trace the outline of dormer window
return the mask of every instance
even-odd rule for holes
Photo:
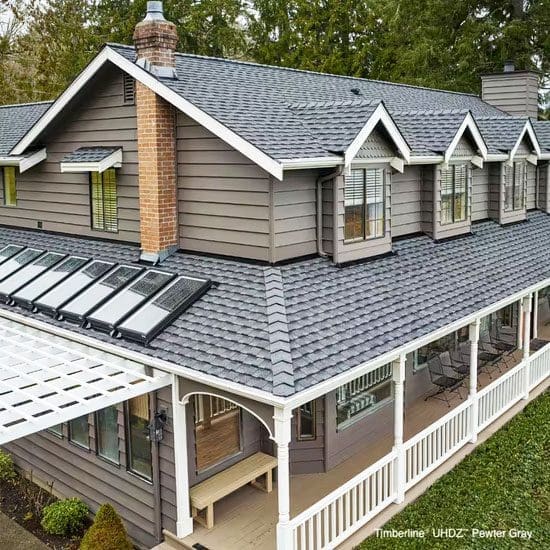
[[[346,177],[345,190],[345,241],[363,240],[383,237],[385,233],[385,217],[384,213],[385,205],[384,183],[385,177],[383,168],[369,168],[367,169],[352,169],[350,175]]]
[[[525,209],[526,203],[526,176],[527,178],[526,161],[515,161],[512,166],[507,166],[505,174],[505,205],[504,210],[508,212]]]
[[[464,163],[460,165],[452,165],[441,171],[441,225],[456,223],[467,220],[467,201],[468,197],[467,186],[467,167]]]

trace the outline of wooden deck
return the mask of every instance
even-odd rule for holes
[[[189,548],[198,542],[210,550],[275,550],[275,532],[277,520],[277,491],[274,483],[274,491],[267,495],[248,485],[219,501],[216,505],[216,523],[213,529],[208,530],[199,525],[195,525],[194,533],[182,540]],[[291,518],[310,506],[388,453],[393,445],[393,435],[388,435],[374,443],[370,442],[360,451],[327,473],[300,475],[292,475],[290,484],[291,496]],[[404,439],[410,438],[446,414],[462,401],[455,397],[450,409],[444,402],[433,399],[426,401],[420,398],[405,408]],[[550,326],[539,327],[539,338],[550,341]],[[493,381],[485,374],[481,374],[478,379],[481,388]],[[521,359],[521,351],[515,353],[517,364]],[[501,375],[496,371],[493,375],[493,380]],[[468,389],[462,389],[462,393],[465,398]]]

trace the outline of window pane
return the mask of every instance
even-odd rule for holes
[[[128,401],[127,408],[127,417],[126,421],[128,442],[128,466],[131,471],[138,474],[147,479],[152,479],[152,468],[151,445],[149,438],[149,425],[150,421],[149,408],[149,400],[148,395],[143,395]]]
[[[511,211],[514,207],[513,203],[514,189],[514,181],[513,168],[509,166],[505,166],[505,211]]]
[[[103,205],[103,187],[101,174],[93,171],[90,175],[91,179],[91,201],[92,223],[92,228],[94,229],[103,230],[105,225]]]
[[[58,424],[47,429],[47,431],[59,437],[63,437],[63,424]]]
[[[118,425],[118,410],[116,404],[96,412],[97,451],[98,455],[118,464],[119,462],[119,448]]]
[[[452,223],[453,219],[453,173],[452,168],[441,171],[441,223],[444,224]]]
[[[336,401],[337,427],[341,428],[350,424],[352,420],[363,416],[372,410],[374,406],[391,398],[392,364],[387,364],[336,389]]]
[[[454,178],[454,222],[463,221],[466,219],[467,193],[467,169],[465,165],[454,166],[455,171]]]
[[[316,407],[314,401],[310,401],[299,408],[298,417],[298,422],[297,426],[298,430],[298,440],[310,440],[315,439],[316,435],[315,426]]]
[[[211,467],[236,454],[241,451],[241,408],[231,402],[214,396],[204,395],[199,395],[194,397],[194,407],[196,460],[197,470],[201,471]]]
[[[15,167],[4,167],[2,171],[3,173],[3,180],[4,202],[4,206],[16,206],[17,201],[16,194],[16,176]]]
[[[382,169],[369,169],[365,171],[366,183],[367,215],[367,238],[380,237],[384,235],[384,174]]]
[[[85,448],[89,448],[89,430],[88,415],[84,415],[69,422],[69,437],[70,441],[75,443]]]
[[[103,173],[103,183],[104,205],[105,231],[116,232],[118,229],[117,204],[116,173],[115,169],[109,169]]]
[[[352,170],[350,175],[346,177],[344,194],[345,202],[345,240],[351,239],[364,238],[365,199],[364,192],[364,170]]]

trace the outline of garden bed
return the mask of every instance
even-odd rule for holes
[[[359,546],[359,550],[394,549],[503,549],[534,549],[547,548],[550,540],[550,392],[546,392],[530,404],[499,431],[438,481],[426,492],[383,526],[382,530],[390,533],[384,538],[374,535],[367,539]],[[437,530],[446,528],[458,531],[443,533]]]
[[[30,480],[18,475],[10,482],[0,480],[0,510],[7,516],[15,521],[51,548],[55,550],[75,550],[79,547],[81,537],[66,537],[51,535],[45,532],[41,526],[40,522],[42,509],[47,505],[57,500],[51,493],[41,488]]]

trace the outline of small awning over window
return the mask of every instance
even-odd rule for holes
[[[171,384],[171,376],[163,372],[147,373],[144,365],[109,354],[14,321],[0,316],[0,446],[12,441],[115,404],[154,391]]]
[[[41,149],[28,152],[23,155],[15,156],[10,156],[0,157],[0,166],[14,166],[19,168],[19,172],[22,173],[26,171],[47,158],[47,152],[45,148]]]
[[[65,156],[61,161],[60,166],[61,172],[103,172],[110,168],[119,168],[122,164],[122,149],[119,147],[82,147]]]

